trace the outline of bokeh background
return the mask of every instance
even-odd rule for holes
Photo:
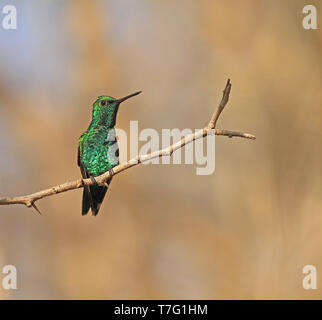
[[[0,269],[7,264],[16,265],[18,272],[18,289],[9,291],[0,288],[0,299],[84,299],[273,299],[322,298],[322,190],[321,149],[322,127],[321,94],[322,76],[322,30],[304,30],[302,26],[304,0],[182,1],[115,0],[105,1],[0,1],[1,10],[5,4],[15,4],[18,14],[18,30],[0,30],[0,196],[23,195],[81,177],[76,162],[78,136],[87,128],[90,121],[92,103],[98,95],[105,94],[120,97],[136,90],[144,90],[142,94],[121,107],[118,116],[117,126],[129,132],[129,120],[138,120],[140,129],[153,128],[161,132],[162,128],[200,128],[206,124],[219,100],[227,78],[231,78],[233,84],[230,102],[218,123],[218,127],[249,132],[258,136],[256,141],[216,137],[216,170],[212,176],[196,176],[196,165],[161,165],[139,166],[124,172],[116,177],[98,216],[80,216],[82,190],[76,190],[38,201],[42,216],[23,206],[0,206]],[[304,290],[302,268],[309,264],[315,265],[318,272],[318,290]],[[318,8],[318,14],[322,14],[320,1],[310,1]]]

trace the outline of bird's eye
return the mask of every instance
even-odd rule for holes
[[[101,106],[105,106],[107,104],[106,100],[102,100],[104,101],[101,101]]]

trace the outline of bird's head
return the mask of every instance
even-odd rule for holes
[[[94,122],[100,125],[104,124],[105,125],[109,127],[114,127],[118,110],[121,103],[128,99],[141,93],[141,91],[139,91],[132,94],[126,96],[122,98],[117,99],[110,96],[105,95],[99,96],[93,105],[93,117],[92,122]]]

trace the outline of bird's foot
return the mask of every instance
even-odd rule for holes
[[[113,177],[115,173],[114,172],[112,167],[110,170],[109,168],[109,172],[108,170],[110,177],[110,182],[111,182]]]

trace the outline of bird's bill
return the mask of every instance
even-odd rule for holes
[[[140,91],[133,93],[122,98],[118,99],[117,100],[118,103],[120,103],[128,99],[141,93],[143,91]]]

